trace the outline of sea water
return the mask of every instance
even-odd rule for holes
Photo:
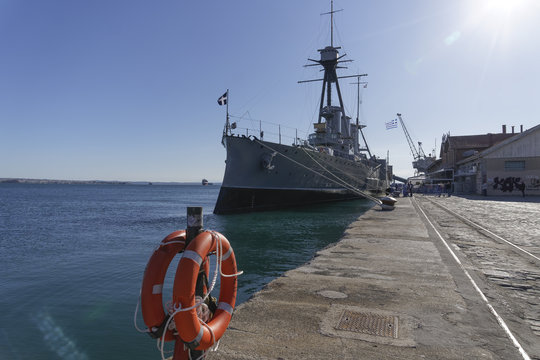
[[[213,215],[212,211],[219,192],[219,186],[183,185],[110,185],[0,184],[0,359],[70,359],[75,360],[98,359],[160,359],[154,339],[135,330],[133,320],[145,266],[154,249],[167,234],[186,227],[186,207],[202,205],[204,213],[204,228],[221,232],[228,238],[236,254],[238,269],[245,272],[239,278],[237,304],[245,301],[266,284],[286,271],[309,261],[316,251],[338,240],[348,225],[372,205],[368,202],[359,200],[281,211],[233,215]],[[175,257],[167,274],[163,299],[171,299],[172,285],[177,262]],[[145,328],[139,311],[137,318],[138,327]]]

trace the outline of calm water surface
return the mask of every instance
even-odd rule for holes
[[[134,330],[133,317],[145,266],[156,245],[170,232],[186,227],[186,206],[204,206],[204,227],[221,232],[229,239],[235,251],[238,267],[245,272],[239,279],[238,303],[243,302],[277,276],[308,261],[316,251],[339,239],[348,225],[371,206],[370,202],[360,201],[346,202],[285,211],[223,216],[211,214],[219,191],[219,186],[180,185],[54,185],[0,184],[0,330],[0,359],[160,359],[153,339]],[[164,299],[170,298],[175,266],[171,265],[164,291]],[[145,326],[139,313],[139,327]]]

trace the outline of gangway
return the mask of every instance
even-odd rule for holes
[[[392,179],[403,183],[405,184],[409,181],[407,179],[396,175],[392,175]]]

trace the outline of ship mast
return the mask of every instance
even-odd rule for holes
[[[328,107],[332,106],[332,83],[335,83],[336,91],[337,93],[342,116],[345,116],[345,112],[337,75],[336,68],[342,68],[337,65],[341,62],[349,62],[353,60],[346,60],[340,61],[346,54],[339,56],[339,50],[342,47],[334,47],[333,36],[334,13],[341,11],[344,9],[334,10],[333,4],[333,0],[331,2],[331,11],[320,15],[330,15],[331,19],[330,23],[331,37],[331,45],[318,50],[321,56],[320,60],[307,59],[318,64],[311,64],[311,66],[321,65],[324,69],[324,73],[319,114],[318,123],[321,123],[321,119],[323,116],[324,98],[326,92],[326,104]]]
[[[322,81],[322,86],[319,110],[318,120],[315,126],[316,135],[309,142],[315,146],[320,145],[330,147],[343,153],[348,153],[349,149],[353,150],[354,154],[358,154],[361,149],[358,147],[358,135],[359,125],[354,125],[350,123],[351,118],[346,115],[341,92],[339,81],[338,79],[347,78],[359,78],[368,74],[344,76],[337,76],[337,69],[346,69],[346,66],[340,66],[341,63],[350,62],[353,60],[341,60],[347,54],[339,55],[339,50],[342,48],[334,46],[333,35],[333,14],[344,9],[334,10],[333,1],[331,1],[331,10],[320,15],[331,15],[331,38],[330,45],[322,49],[317,49],[321,56],[319,60],[309,58],[308,60],[314,63],[304,66],[322,66],[324,71],[324,75],[322,79],[298,81],[300,83],[318,81]],[[334,105],[332,102],[332,85],[333,83],[337,94],[339,104]],[[356,134],[352,132],[356,130]]]
[[[367,87],[368,82],[361,82],[361,77],[364,75],[357,75],[357,82],[351,83],[352,84],[357,85],[357,105],[356,124],[356,128],[360,133],[362,137],[363,141],[365,145],[365,148],[359,148],[359,141],[357,138],[354,145],[355,147],[355,155],[360,151],[367,151],[371,159],[372,155],[362,130],[366,126],[359,123],[359,112],[361,100],[360,102],[360,85],[364,85],[364,87]],[[358,134],[356,132],[356,137]]]

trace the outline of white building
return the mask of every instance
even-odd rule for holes
[[[533,195],[540,195],[540,124],[530,129],[517,134],[465,159],[458,162],[456,172],[454,176],[454,191],[459,194],[481,194],[484,189],[487,195]]]

